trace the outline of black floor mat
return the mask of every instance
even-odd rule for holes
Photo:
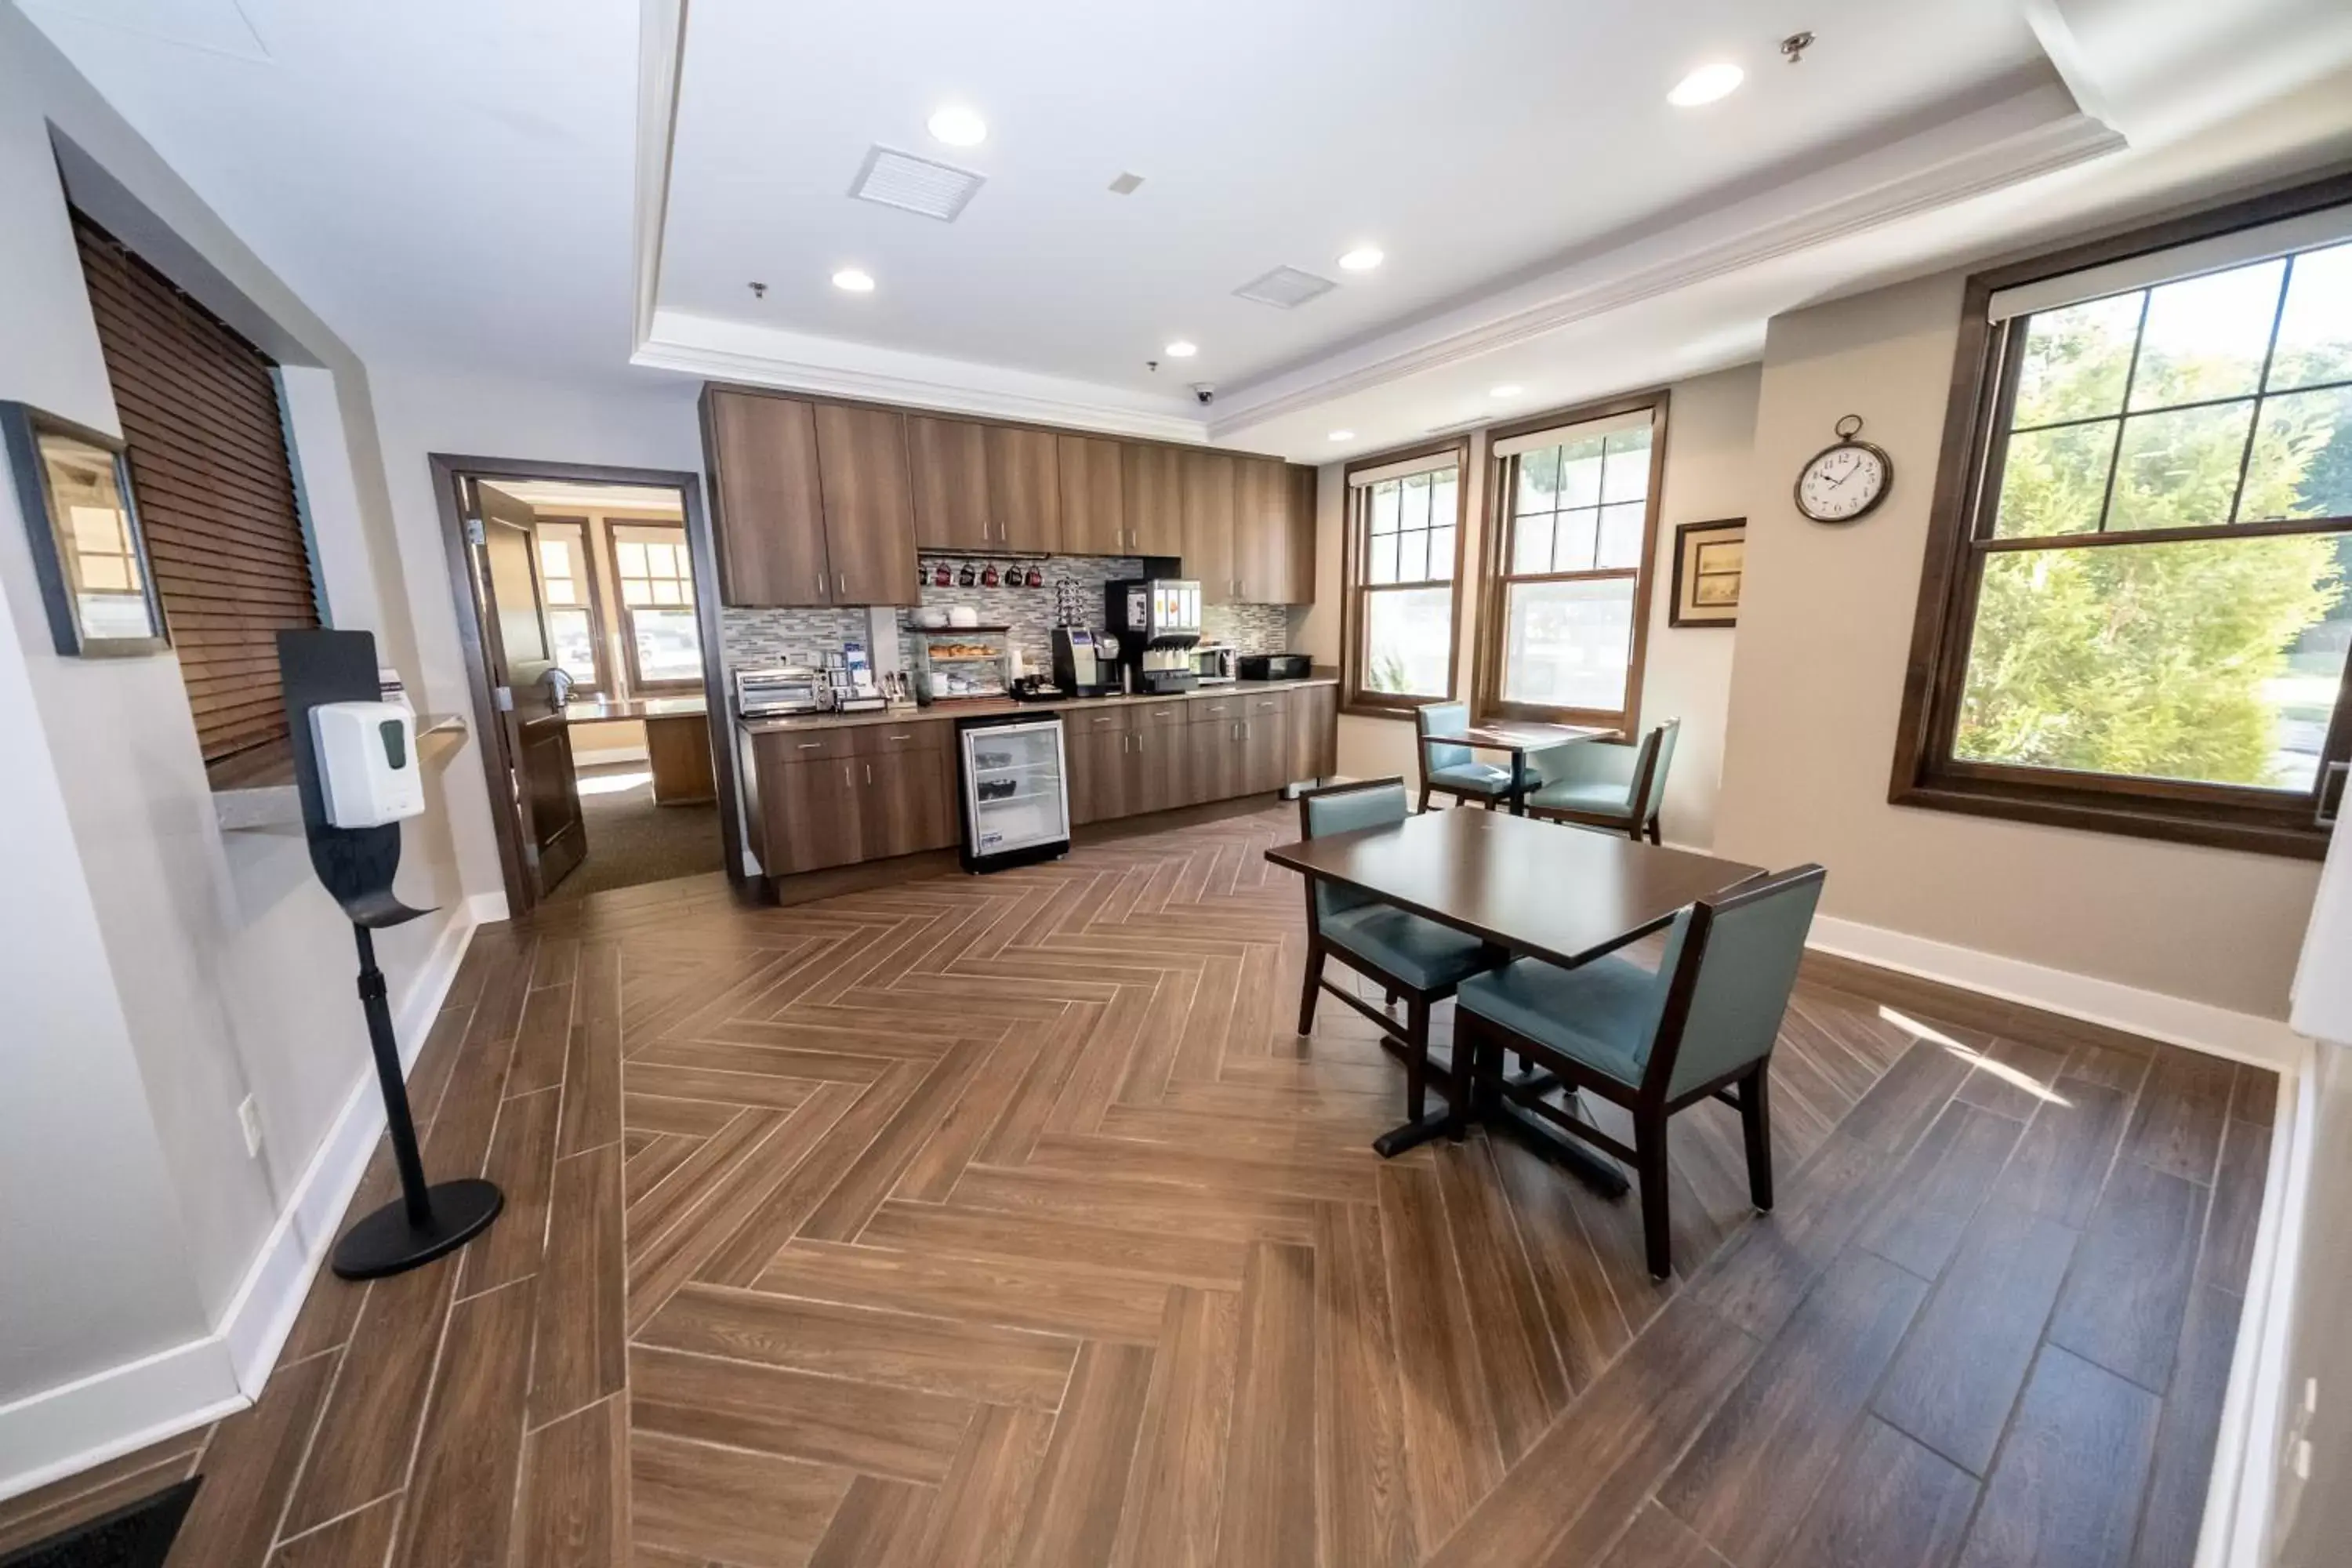
[[[0,1557],[0,1568],[162,1568],[199,1484],[200,1478],[185,1480],[153,1495],[87,1521],[59,1534]]]

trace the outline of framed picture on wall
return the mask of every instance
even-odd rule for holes
[[[1675,627],[1734,626],[1743,587],[1745,518],[1686,523],[1676,528],[1670,625]]]
[[[139,521],[122,442],[21,404],[0,403],[0,426],[19,503],[31,538],[35,564],[57,650],[65,656],[100,657],[154,653],[169,647],[168,633]]]

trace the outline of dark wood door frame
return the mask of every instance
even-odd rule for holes
[[[513,769],[491,690],[467,538],[460,488],[464,479],[614,484],[677,489],[680,497],[694,577],[708,721],[712,725],[712,761],[719,804],[724,868],[732,886],[746,888],[734,750],[728,730],[730,710],[721,650],[719,615],[720,594],[715,552],[698,472],[432,453],[428,455],[474,709],[474,721],[492,797],[492,816],[510,916],[520,916],[531,907],[532,896],[522,857],[519,826],[504,783]]]

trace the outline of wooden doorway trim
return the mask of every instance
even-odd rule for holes
[[[492,805],[491,813],[510,917],[523,915],[536,901],[522,858],[520,831],[506,784],[514,767],[492,694],[465,525],[461,487],[466,479],[613,484],[676,489],[680,498],[694,577],[708,719],[713,728],[711,751],[726,875],[738,890],[746,888],[733,743],[726,728],[730,710],[719,638],[719,588],[713,542],[698,472],[432,453],[428,456],[474,712]]]

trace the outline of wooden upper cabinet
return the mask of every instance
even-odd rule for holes
[[[1240,581],[1234,596],[1245,602],[1266,604],[1287,603],[1288,570],[1286,465],[1276,459],[1255,458],[1236,458],[1234,542],[1234,574]]]
[[[999,426],[985,426],[989,504],[996,544],[1005,549],[1052,552],[1062,549],[1058,437],[1055,432]]]
[[[908,415],[906,424],[917,542],[922,547],[978,551],[996,542],[990,516],[986,426],[969,421]]]
[[[1230,455],[1209,452],[1181,452],[1181,554],[1184,575],[1200,582],[1205,604],[1234,603],[1242,597],[1235,543],[1236,460]]]
[[[1296,605],[1312,604],[1317,599],[1316,563],[1318,525],[1318,470],[1312,466],[1290,465],[1286,466],[1286,558],[1289,592],[1282,602]]]
[[[1125,519],[1131,543],[1127,552],[1147,557],[1176,557],[1184,553],[1181,500],[1184,451],[1175,447],[1129,444],[1124,446],[1122,469]]]
[[[824,404],[815,406],[814,418],[826,542],[835,605],[908,605],[917,603],[915,534],[904,416],[894,410]]]
[[[1132,552],[1126,516],[1122,458],[1123,444],[1112,439],[1064,434],[1056,437],[1059,484],[1061,549],[1069,554],[1123,555]]]
[[[722,601],[732,606],[824,605],[835,602],[826,540],[814,410],[807,402],[756,394],[713,390],[706,395],[705,431],[714,493]]]

